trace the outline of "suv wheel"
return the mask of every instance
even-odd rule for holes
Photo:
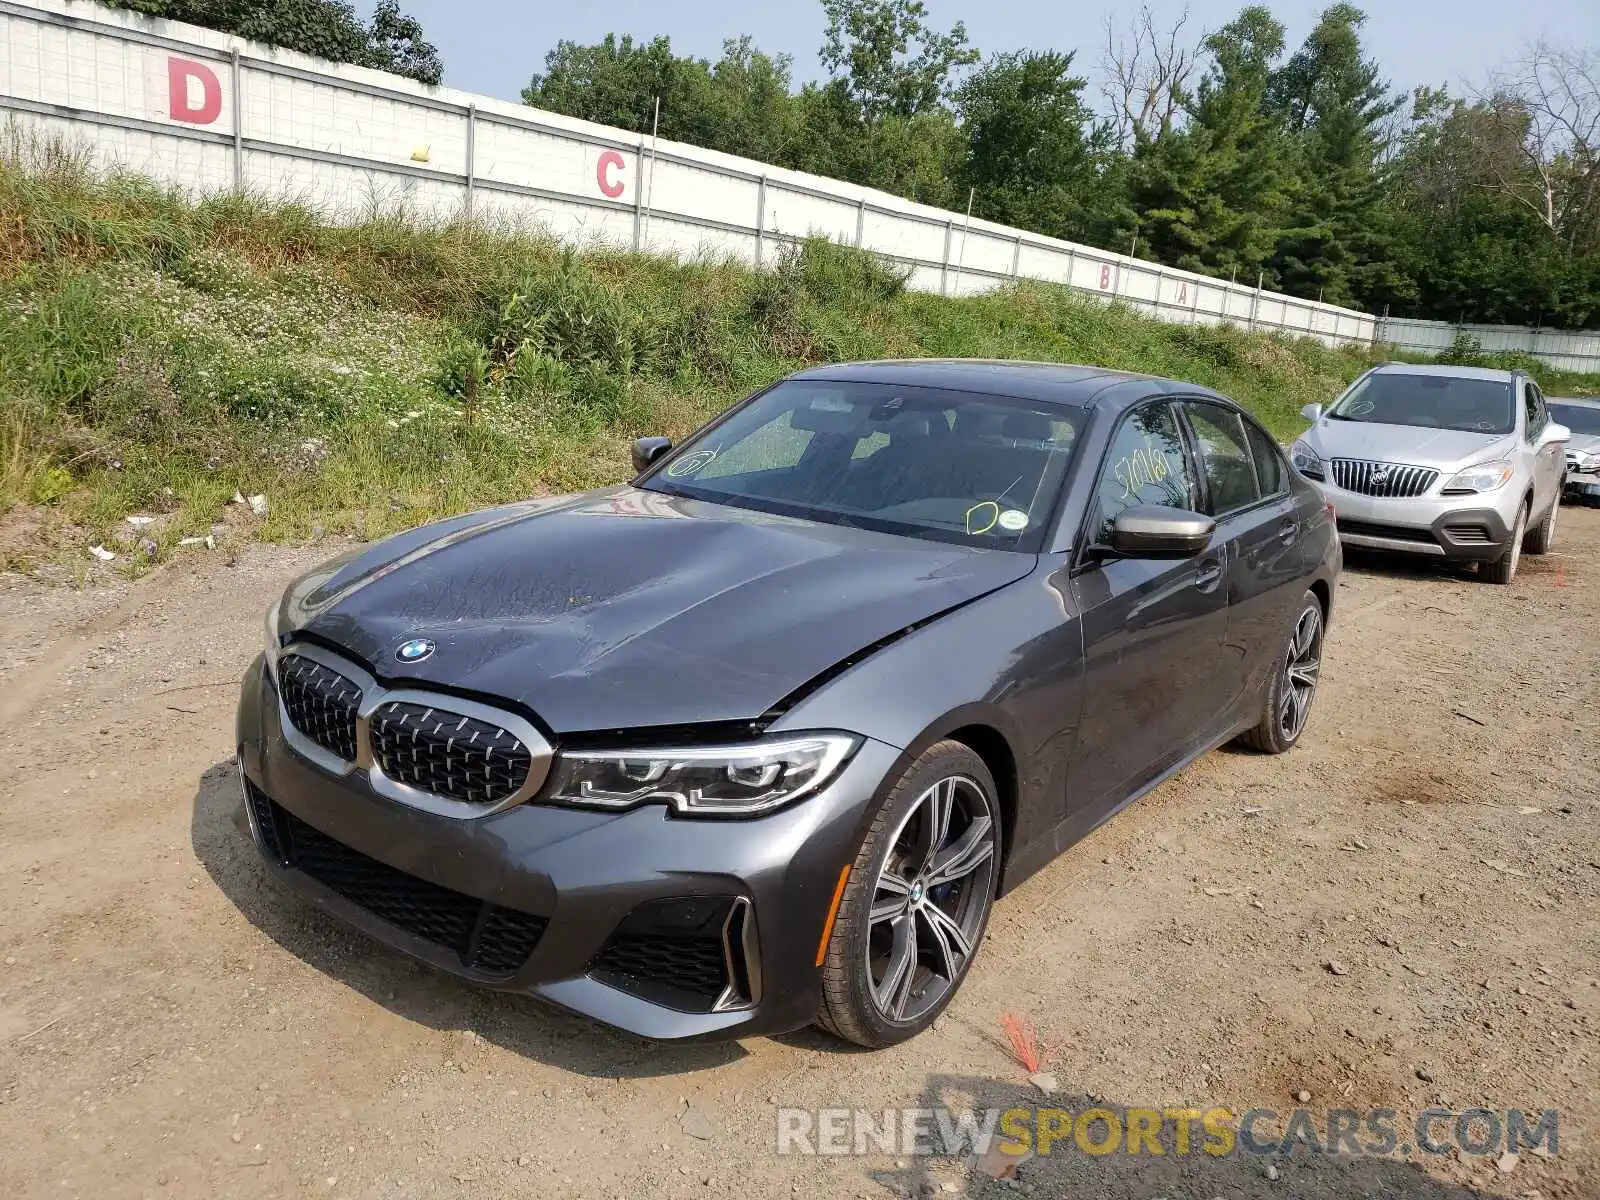
[[[1556,530],[1560,505],[1559,495],[1552,504],[1546,516],[1528,536],[1525,547],[1528,553],[1535,555],[1543,555],[1552,548]]]
[[[981,944],[995,893],[1000,850],[999,808],[993,778],[981,759],[962,743],[943,741],[928,749],[901,777],[875,817],[852,866],[822,964],[823,1004],[818,1023],[833,1034],[866,1047],[883,1047],[907,1040],[929,1026],[952,1000]]]
[[[1516,522],[1504,551],[1500,557],[1490,562],[1480,564],[1480,576],[1488,582],[1504,585],[1510,584],[1515,577],[1526,532],[1528,508],[1525,504],[1519,511]]]

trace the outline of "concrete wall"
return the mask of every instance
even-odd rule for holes
[[[279,50],[179,23],[151,20],[83,0],[0,0],[0,106],[27,128],[89,144],[98,160],[172,182],[198,194],[243,187],[308,203],[338,219],[401,203],[420,213],[447,218],[465,212],[541,228],[571,242],[596,241],[680,255],[717,254],[761,264],[788,240],[818,233],[893,257],[912,269],[912,287],[949,295],[974,294],[1019,276],[1064,283],[1176,322],[1235,325],[1316,337],[1326,343],[1372,343],[1378,322],[1371,315],[1237,285],[915,204],[876,190],[666,141],[653,148],[645,137],[501,101]]]
[[[1484,351],[1520,351],[1558,368],[1578,372],[1600,373],[1600,332],[1566,332],[1518,326],[1479,325],[1394,318],[1385,318],[1379,324],[1376,340],[1410,352],[1436,354],[1449,348],[1460,333],[1476,339]]]

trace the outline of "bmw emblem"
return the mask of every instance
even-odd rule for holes
[[[413,639],[407,641],[399,646],[395,653],[395,657],[401,662],[410,664],[420,662],[428,658],[434,653],[435,643],[428,639]]]

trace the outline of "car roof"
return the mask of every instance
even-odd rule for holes
[[[1080,407],[1120,408],[1153,394],[1179,393],[1232,401],[1210,389],[1192,383],[1086,365],[1014,360],[931,358],[838,363],[805,369],[789,377],[798,380],[897,384],[907,386],[938,388]],[[1118,387],[1133,382],[1143,387]]]
[[[1516,372],[1506,369],[1477,367],[1449,364],[1386,363],[1374,368],[1373,373],[1390,374],[1404,374],[1492,380],[1499,382],[1509,382]]]

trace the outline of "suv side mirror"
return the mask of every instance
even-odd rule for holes
[[[641,473],[668,452],[672,447],[672,439],[656,436],[638,438],[632,445],[632,464],[636,473]]]
[[[1566,426],[1553,422],[1548,422],[1540,434],[1538,440],[1538,444],[1541,449],[1552,444],[1568,443],[1571,439],[1571,430]]]
[[[1305,406],[1300,410],[1303,417],[1314,424],[1319,421],[1323,412],[1323,408],[1321,404],[1313,403]]]
[[[1118,553],[1134,558],[1187,558],[1206,550],[1215,529],[1215,520],[1198,513],[1164,506],[1142,505],[1125,509],[1114,518],[1111,534],[1111,545]]]

